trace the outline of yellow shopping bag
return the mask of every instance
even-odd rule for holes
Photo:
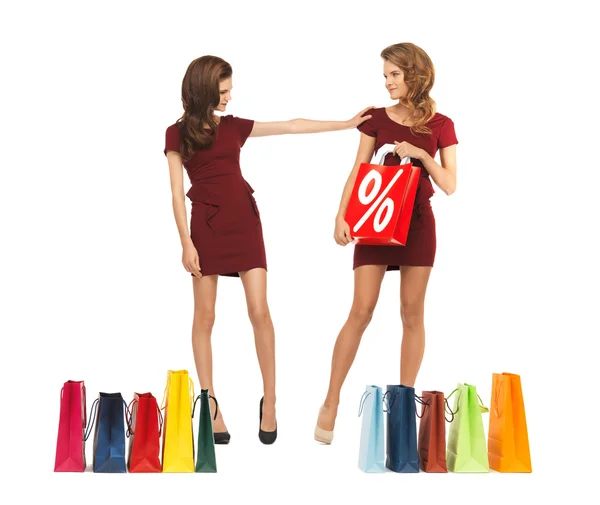
[[[187,370],[169,371],[163,402],[164,416],[162,459],[162,472],[195,472],[192,419],[191,411],[194,395],[194,387]]]

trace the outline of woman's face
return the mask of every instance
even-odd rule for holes
[[[390,94],[390,99],[398,99],[406,95],[408,91],[408,87],[404,81],[404,73],[399,67],[388,61],[384,61],[384,69],[383,67],[386,88]]]
[[[219,87],[220,99],[219,105],[214,109],[221,112],[225,112],[227,104],[231,99],[232,79],[231,77],[220,81]]]

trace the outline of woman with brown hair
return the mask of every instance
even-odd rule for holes
[[[434,191],[431,180],[447,195],[452,195],[456,186],[456,138],[453,121],[448,117],[436,112],[435,103],[429,94],[434,82],[434,67],[428,55],[419,47],[411,43],[400,43],[388,47],[381,52],[386,87],[391,99],[399,101],[394,106],[371,109],[372,119],[357,128],[362,132],[354,166],[345,185],[335,223],[334,240],[343,247],[353,241],[349,227],[344,218],[359,167],[364,162],[370,162],[373,154],[386,144],[395,146],[383,163],[390,165],[399,165],[402,158],[408,157],[421,171],[412,218],[405,246],[356,245],[354,252],[354,297],[349,316],[335,343],[328,392],[319,412],[315,434],[315,440],[328,444],[332,441],[341,388],[356,355],[362,336],[370,321],[378,299],[381,283],[387,270],[400,270],[400,311],[403,331],[400,364],[400,381],[402,385],[413,387],[421,364],[425,346],[424,303],[427,285],[434,262],[436,247],[435,221],[430,201]],[[433,159],[439,149],[441,165]]]
[[[242,175],[239,163],[240,150],[248,137],[337,131],[357,127],[372,116],[363,116],[369,107],[348,121],[318,121],[299,119],[277,122],[259,122],[230,115],[218,115],[214,112],[225,112],[232,91],[232,68],[224,59],[208,55],[191,61],[182,82],[182,101],[184,112],[180,119],[166,130],[165,154],[169,165],[173,210],[183,249],[182,263],[193,279],[194,313],[192,332],[192,347],[200,384],[214,399],[211,336],[215,315],[218,276],[240,277],[245,293],[249,317],[253,328],[257,353],[263,381],[264,394],[259,407],[259,438],[263,444],[272,444],[278,436],[275,409],[275,354],[274,331],[267,302],[267,267],[260,216],[252,189]],[[230,438],[215,398],[216,417],[213,424],[215,443],[226,444]],[[184,195],[183,173],[184,166],[191,182],[191,189]],[[191,199],[191,223],[188,231],[185,196]]]

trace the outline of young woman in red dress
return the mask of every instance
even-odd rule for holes
[[[349,121],[317,121],[300,119],[278,122],[259,122],[230,115],[215,115],[216,111],[225,113],[232,91],[232,68],[226,61],[214,56],[204,56],[191,62],[182,82],[182,100],[184,112],[180,119],[166,129],[166,143],[164,151],[168,161],[174,214],[183,249],[182,263],[193,279],[194,307],[192,346],[200,385],[214,398],[211,339],[214,320],[218,276],[240,277],[245,291],[248,312],[254,333],[256,349],[263,380],[264,395],[260,402],[259,439],[266,444],[272,444],[277,438],[275,379],[275,354],[274,331],[267,302],[267,266],[260,215],[252,189],[242,175],[239,162],[240,150],[247,138],[274,135],[326,132],[354,128],[370,118],[366,109]],[[215,399],[214,406],[217,416],[213,424],[215,443],[229,443],[230,437]],[[191,182],[191,189],[184,195],[183,172],[184,166]],[[191,223],[188,231],[185,195],[191,200]]]
[[[373,154],[386,144],[394,146],[393,153],[386,156],[384,164],[397,166],[408,155],[415,166],[422,167],[406,246],[378,246],[356,245],[354,252],[354,298],[347,321],[341,330],[335,344],[328,392],[319,412],[315,434],[315,440],[328,444],[332,441],[341,388],[356,355],[362,336],[370,321],[377,302],[384,274],[390,270],[400,270],[400,311],[403,330],[400,361],[400,384],[414,386],[424,352],[425,339],[424,318],[424,301],[429,277],[434,262],[436,247],[435,221],[430,202],[434,190],[430,179],[447,195],[452,195],[456,186],[456,138],[453,121],[448,117],[435,111],[435,103],[428,95],[434,83],[434,67],[429,57],[422,49],[411,43],[403,43],[390,46],[382,51],[385,84],[391,99],[399,101],[394,106],[371,109],[372,119],[357,128],[362,132],[354,166],[344,188],[335,224],[334,239],[340,245],[345,246],[353,241],[349,227],[344,218],[359,167],[364,162],[370,162]],[[440,164],[433,159],[439,149]]]

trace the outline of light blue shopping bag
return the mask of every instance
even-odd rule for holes
[[[383,412],[383,402],[382,389],[377,386],[366,386],[366,389],[361,399],[359,410],[359,417],[362,415],[361,435],[359,457],[359,467],[362,471],[372,473],[386,471],[384,459],[384,435]]]

